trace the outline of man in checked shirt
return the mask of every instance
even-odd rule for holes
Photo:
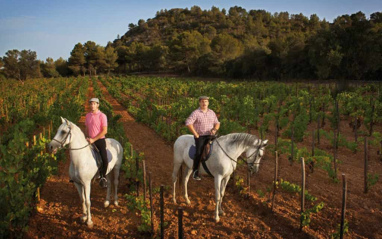
[[[186,125],[193,135],[195,140],[196,150],[195,158],[193,162],[193,180],[201,180],[199,173],[199,165],[203,149],[208,139],[208,135],[215,135],[220,126],[220,123],[217,118],[216,114],[212,110],[208,108],[209,102],[209,97],[205,96],[201,96],[199,99],[199,108],[192,112],[190,116],[186,119]]]

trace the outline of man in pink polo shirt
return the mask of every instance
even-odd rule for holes
[[[205,96],[201,96],[199,99],[199,106],[200,106],[197,110],[193,111],[186,121],[186,125],[193,135],[195,140],[196,150],[195,158],[193,162],[193,180],[201,180],[199,173],[199,166],[202,153],[205,145],[210,135],[215,135],[220,126],[220,123],[217,118],[216,114],[212,110],[208,108],[209,102],[209,97]]]
[[[89,101],[91,110],[86,116],[85,124],[86,128],[85,132],[87,135],[87,140],[90,144],[94,143],[100,152],[103,163],[100,172],[100,183],[101,187],[107,187],[107,180],[105,177],[107,171],[108,163],[106,147],[105,136],[107,133],[107,119],[106,115],[99,110],[99,98],[93,98]]]

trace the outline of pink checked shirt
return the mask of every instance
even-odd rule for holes
[[[197,133],[201,136],[206,135],[211,135],[210,131],[211,131],[215,124],[219,123],[216,114],[211,110],[209,108],[205,114],[199,107],[197,110],[193,111],[186,121],[186,125],[193,125],[194,128]]]
[[[102,130],[104,126],[107,126],[107,118],[105,114],[98,110],[98,112],[96,113],[89,112],[86,116],[85,124],[88,130],[89,137],[92,138],[96,137]],[[105,138],[105,136],[101,137],[104,138]]]

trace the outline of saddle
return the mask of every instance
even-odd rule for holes
[[[201,157],[201,162],[203,162],[207,161],[210,156],[213,142],[217,137],[216,135],[210,135],[208,138],[207,142],[204,147],[203,150]]]

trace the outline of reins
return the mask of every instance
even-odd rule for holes
[[[228,158],[236,163],[237,163],[237,160],[234,159],[228,155],[228,154],[223,148],[220,144],[217,138],[216,137],[216,141],[219,146]],[[240,154],[239,158],[243,160],[247,165],[259,164],[261,163],[254,163],[256,162],[250,163],[248,163],[247,160],[245,160]],[[259,153],[259,152],[261,145],[262,144],[260,144],[257,149],[257,150],[252,153],[248,158],[247,156],[247,159],[252,157],[255,153]]]

